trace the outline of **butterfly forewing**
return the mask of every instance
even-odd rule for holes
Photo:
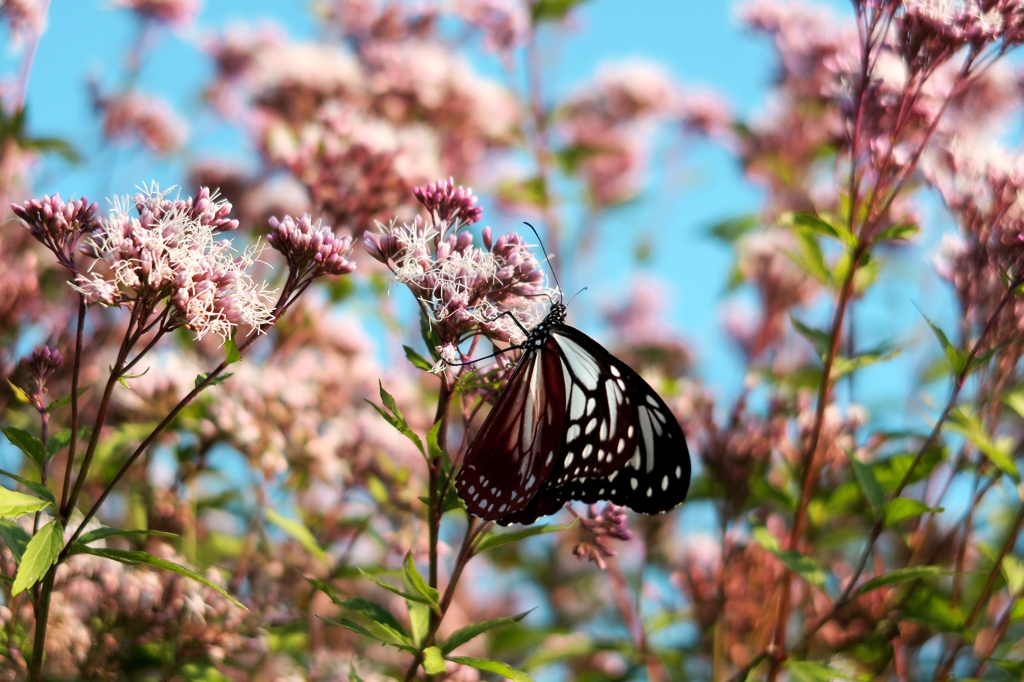
[[[560,356],[566,394],[565,435],[557,462],[548,483],[555,486],[577,478],[606,476],[621,468],[632,456],[638,434],[634,425],[635,409],[626,376],[631,370],[585,334],[565,325],[556,325],[543,349]]]
[[[634,445],[625,464],[609,475],[581,477],[559,485],[550,485],[543,491],[547,496],[566,501],[574,500],[590,503],[600,500],[607,500],[646,514],[662,513],[675,507],[683,501],[688,490],[691,473],[690,460],[683,432],[674,416],[662,399],[645,380],[624,364],[613,358],[616,368],[623,376],[629,397],[635,406],[635,419],[632,425],[636,433]]]
[[[565,391],[562,370],[557,356],[531,348],[523,356],[469,448],[456,482],[456,488],[471,513],[489,521],[522,510],[548,480],[562,445],[565,413]]]

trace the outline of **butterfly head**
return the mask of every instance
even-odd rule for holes
[[[565,304],[560,302],[553,304],[545,319],[545,323],[550,324],[563,324],[566,318],[567,308]]]

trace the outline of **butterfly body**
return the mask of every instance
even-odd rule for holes
[[[683,432],[663,400],[639,375],[582,332],[565,324],[565,305],[558,302],[518,347],[523,352],[519,362],[467,452],[455,486],[472,514],[504,524],[529,522],[558,510],[566,502],[608,500],[646,514],[666,512],[683,502],[690,482],[690,460]]]

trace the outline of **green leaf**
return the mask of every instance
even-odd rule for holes
[[[885,526],[891,526],[896,525],[902,522],[916,517],[928,512],[940,512],[944,509],[937,507],[935,508],[929,507],[917,499],[909,498],[899,497],[890,501],[887,506],[885,512]]]
[[[0,475],[6,476],[20,483],[33,492],[39,497],[46,501],[55,508],[57,507],[56,499],[53,492],[48,488],[40,483],[35,482],[22,477],[7,471],[0,469]]]
[[[505,663],[487,658],[461,657],[450,657],[448,660],[464,665],[470,666],[479,670],[495,673],[515,682],[533,682],[532,678],[524,672],[514,668]]]
[[[845,225],[837,224],[827,221],[819,216],[806,213],[786,213],[781,218],[780,222],[816,235],[841,242],[849,247],[856,246],[856,238]]]
[[[500,181],[496,191],[496,198],[510,204],[523,204],[543,208],[548,205],[549,199],[545,181],[541,176],[518,180],[511,179]]]
[[[233,338],[229,338],[224,344],[225,352],[225,364],[228,365],[236,363],[242,360],[242,356],[236,343]]]
[[[790,682],[834,682],[838,680],[850,680],[857,681],[858,677],[851,677],[823,664],[810,661],[798,661],[791,658],[784,663]]]
[[[423,598],[420,600],[430,605],[440,614],[438,589],[429,586],[422,576],[419,573],[415,565],[411,552],[407,554],[403,563],[403,576],[406,588]]]
[[[959,607],[953,607],[949,598],[926,584],[922,584],[912,591],[902,606],[907,618],[931,629],[942,632],[962,632],[965,624],[965,616]]]
[[[76,542],[73,546],[73,552],[93,555],[131,565],[144,564],[168,570],[200,583],[212,589],[242,608],[247,608],[223,588],[207,579],[201,575],[181,565],[161,559],[142,551],[133,551],[108,548],[95,548]]]
[[[280,528],[289,536],[298,542],[312,555],[324,563],[329,563],[327,556],[316,540],[311,531],[300,521],[287,518],[270,508],[264,510],[266,520]]]
[[[222,385],[225,381],[233,375],[233,373],[225,373],[220,375],[219,375],[210,381],[207,385],[207,387]],[[194,386],[197,387],[201,385],[210,375],[210,373],[202,373],[197,376],[194,382]]]
[[[848,453],[853,471],[861,490],[868,501],[876,518],[883,516],[885,508],[885,499],[886,495],[884,490],[877,480],[871,467],[859,461],[851,449]]]
[[[1019,416],[1024,417],[1024,385],[1015,387],[1012,391],[1006,393],[1003,397],[1003,403],[1015,411]]]
[[[776,538],[762,525],[753,529],[753,536],[763,547],[774,555],[793,572],[799,575],[812,585],[824,590],[825,578],[825,572],[814,559],[795,550],[782,550]]]
[[[865,367],[894,358],[902,352],[902,349],[887,349],[883,348],[856,355],[850,358],[842,356],[836,356],[833,361],[832,378],[836,380]]]
[[[32,587],[42,578],[56,561],[64,545],[63,536],[63,528],[59,521],[54,519],[41,528],[31,539],[26,547],[12,587],[12,596]]]
[[[419,437],[409,426],[393,397],[385,390],[379,381],[379,387],[381,399],[388,411],[386,411],[379,406],[368,400],[366,402],[375,408],[382,417],[397,430],[405,436],[415,445],[422,455],[426,458],[427,454]]]
[[[431,608],[425,604],[415,601],[406,601],[410,625],[410,637],[413,644],[418,648],[422,646],[429,630],[431,615]]]
[[[747,215],[725,220],[712,225],[708,230],[711,235],[726,243],[733,243],[752,230],[760,224],[759,218],[754,215]]]
[[[404,628],[394,616],[386,608],[374,601],[361,597],[352,597],[339,602],[339,604],[367,618],[381,628],[398,642],[409,644],[409,637]]]
[[[427,598],[420,595],[404,591],[378,578],[361,568],[356,567],[356,570],[366,578],[377,585],[409,601],[421,602],[427,604],[433,604]]]
[[[49,458],[70,444],[71,436],[71,432],[68,428],[52,434],[48,439],[46,445],[46,450],[47,458]]]
[[[934,565],[925,565],[899,569],[889,572],[866,581],[854,590],[852,597],[859,596],[884,586],[910,580],[916,580],[931,577],[953,575],[955,571],[950,571]]]
[[[41,440],[23,429],[5,426],[0,429],[12,444],[17,447],[37,465],[41,469],[45,466],[46,454],[45,448]]]
[[[950,411],[948,418],[944,425],[946,430],[962,435],[978,448],[992,463],[1019,484],[1020,480],[1012,455],[1013,440],[1008,437],[998,439],[993,442],[985,430],[980,420],[967,406],[961,406]]]
[[[966,357],[950,343],[945,333],[936,325],[919,309],[922,315],[938,340],[954,374],[960,375],[966,365]]]
[[[477,546],[475,552],[478,554],[503,545],[516,542],[526,538],[542,534],[557,532],[571,528],[574,524],[561,525],[553,524],[545,524],[538,526],[533,526],[515,531],[500,533],[490,532]]]
[[[452,633],[442,645],[442,651],[446,655],[458,647],[490,629],[501,626],[517,623],[527,616],[533,609],[511,617],[504,617],[472,624],[463,627]]]
[[[898,224],[889,227],[877,234],[873,241],[876,243],[884,241],[895,240],[909,240],[915,236],[920,230],[919,226],[912,224]]]
[[[830,283],[831,277],[820,246],[814,236],[805,232],[798,232],[796,236],[799,248],[797,252],[788,252],[787,254],[793,261],[797,265],[809,275],[826,285]]]
[[[585,0],[539,0],[531,7],[531,17],[535,25],[544,21],[561,21],[569,11],[578,4],[582,4]]]
[[[175,538],[180,537],[174,533],[160,531],[139,529],[130,529],[110,528],[104,527],[92,530],[85,533],[80,536],[76,542],[85,545],[110,537],[115,537],[139,535]]]
[[[440,447],[439,442],[440,431],[446,421],[443,419],[433,425],[426,437],[428,457],[431,463],[445,457],[445,451]]]
[[[400,640],[392,639],[373,632],[361,625],[355,622],[345,618],[336,621],[321,617],[321,619],[328,623],[338,625],[351,631],[387,645],[395,647],[414,654],[417,650],[404,638]]]
[[[900,453],[891,456],[874,464],[872,470],[876,478],[887,493],[892,493],[907,474],[916,457],[914,453]],[[916,482],[926,477],[941,463],[946,459],[947,451],[945,447],[939,446],[932,446],[924,453],[910,477],[908,484]]]
[[[51,505],[51,501],[28,495],[2,487],[0,487],[0,518],[18,518],[27,514],[41,511]]]
[[[828,333],[808,326],[791,316],[791,322],[795,330],[807,339],[814,345],[819,357],[823,358],[828,354],[831,344],[831,338]]]
[[[1007,585],[1008,590],[1011,595],[1017,595],[1024,587],[1024,561],[1008,553],[1003,559],[1000,567]]]
[[[46,409],[47,413],[51,413],[57,409],[71,404],[73,395],[69,394],[58,399],[48,405]],[[92,386],[85,386],[87,387],[80,388],[77,394],[79,398]]]
[[[32,400],[24,390],[12,382],[7,378],[7,382],[16,399],[25,404],[31,404]]]
[[[423,655],[423,667],[425,672],[429,675],[439,674],[445,672],[445,661],[439,649],[435,645],[425,649]]]
[[[6,519],[0,519],[0,535],[11,552],[15,560],[16,564],[20,564],[25,550],[31,539],[30,534],[18,524],[13,521]]]
[[[433,365],[424,358],[416,351],[409,346],[403,345],[403,349],[408,360],[418,369],[429,372],[432,369]]]

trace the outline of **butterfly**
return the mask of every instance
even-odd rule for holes
[[[525,335],[519,362],[467,451],[455,487],[471,514],[506,525],[513,523],[527,524],[561,509],[566,502],[607,500],[645,514],[663,513],[679,505],[687,494],[692,469],[683,431],[662,398],[642,377],[588,336],[565,323],[566,305],[554,302],[546,317]]]

